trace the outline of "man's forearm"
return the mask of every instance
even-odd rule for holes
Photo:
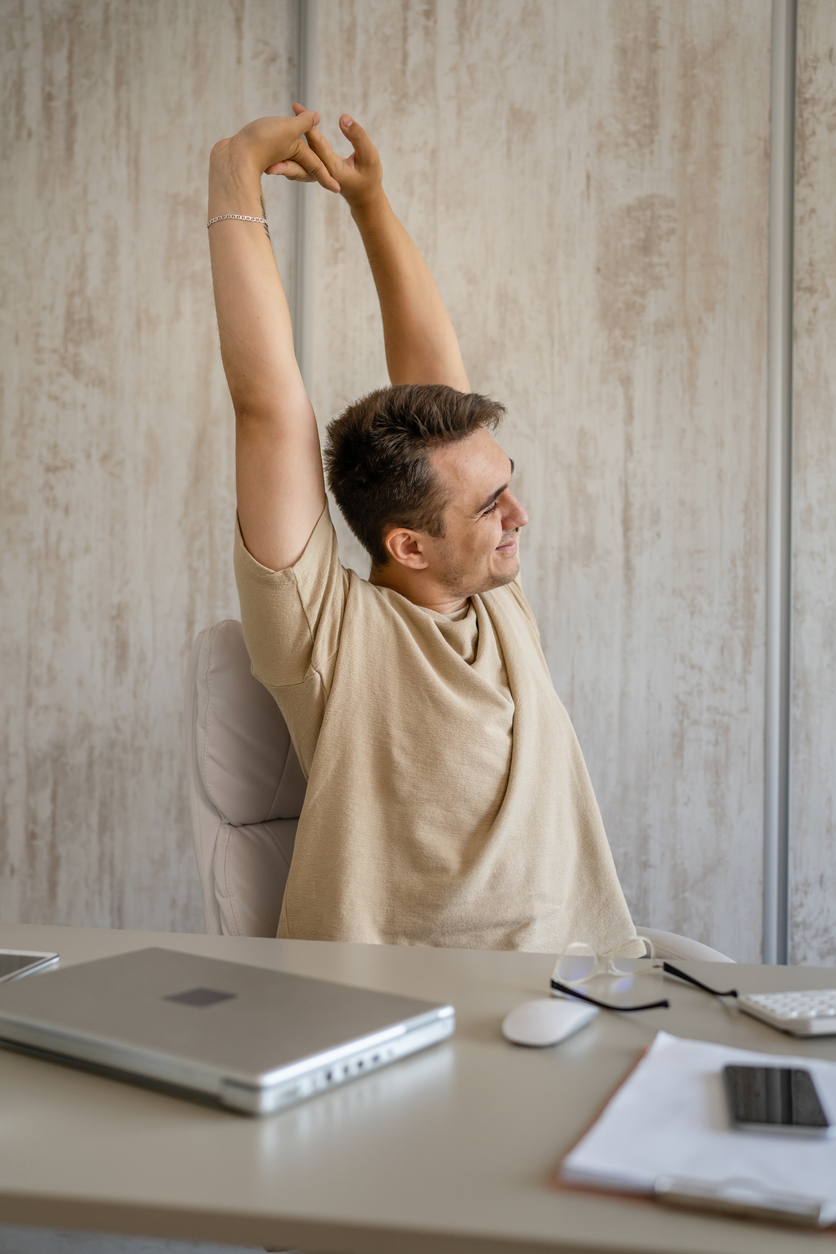
[[[352,207],[352,215],[362,237],[376,286],[382,315],[387,363],[391,383],[441,383],[469,392],[469,385],[455,333],[435,282],[418,249],[394,213],[382,189],[363,204]]]
[[[275,395],[303,388],[295,357],[289,311],[266,228],[258,224],[229,219],[212,224],[209,233],[214,288],[223,362],[236,414],[256,415],[262,408],[275,415]],[[228,149],[212,156],[209,186],[209,217],[227,213],[264,217],[259,171]]]

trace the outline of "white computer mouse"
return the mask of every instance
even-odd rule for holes
[[[528,1001],[514,1008],[505,1018],[502,1025],[502,1033],[512,1043],[533,1047],[543,1047],[555,1045],[581,1029],[597,1015],[598,1007],[581,1001],[550,997]]]

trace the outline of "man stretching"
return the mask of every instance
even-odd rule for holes
[[[453,329],[431,274],[385,198],[378,154],[360,126],[344,115],[339,126],[355,151],[347,160],[337,157],[318,128],[319,116],[296,105],[296,118],[262,118],[215,146],[210,162],[209,233],[221,350],[236,417],[237,528],[235,562],[244,632],[254,673],[279,703],[308,783],[279,924],[280,937],[560,952],[574,940],[602,949],[638,947],[579,745],[549,676],[534,618],[519,583],[518,534],[529,519],[510,487],[514,465],[491,434],[505,412],[499,403],[471,392]],[[380,301],[391,385],[356,402],[330,424],[325,460],[331,489],[349,525],[371,555],[368,581],[341,566],[327,504],[316,421],[294,355],[289,312],[263,218],[260,181],[265,172],[318,183],[346,199],[365,245]]]

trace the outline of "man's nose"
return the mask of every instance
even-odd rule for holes
[[[505,508],[503,512],[503,530],[516,530],[528,524],[529,519],[526,512],[518,500],[508,491],[506,495]]]

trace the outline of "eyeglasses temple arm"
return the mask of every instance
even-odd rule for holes
[[[590,997],[568,986],[564,985],[552,978],[550,982],[551,987],[570,996],[587,1002],[601,1008],[623,1012],[638,1011],[660,1008],[669,1008],[670,1002],[666,999],[636,1006],[621,1006],[608,1004]]]
[[[685,981],[710,994],[720,997],[738,997],[738,992],[735,988],[724,992],[714,989],[703,983],[694,977],[683,972],[666,961],[662,963],[664,972],[675,976]]]

